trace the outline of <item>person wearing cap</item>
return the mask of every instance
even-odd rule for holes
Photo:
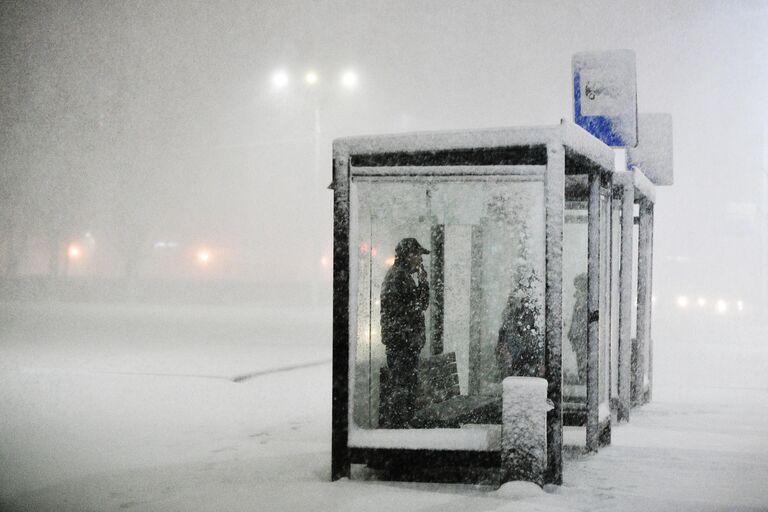
[[[429,304],[429,287],[426,270],[424,269],[422,256],[430,253],[413,238],[403,238],[396,247],[394,263],[385,276],[380,297],[381,309],[381,325],[382,341],[386,348],[390,395],[380,406],[380,426],[384,428],[407,428],[415,412],[415,403],[418,386],[418,368],[419,354],[426,342],[424,312]]]

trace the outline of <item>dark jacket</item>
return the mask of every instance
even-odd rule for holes
[[[424,312],[428,306],[429,300],[429,286],[427,281],[417,284],[403,261],[398,258],[386,274],[382,287],[381,296],[381,319],[382,341],[389,349],[400,350],[406,350],[417,354],[426,343]]]

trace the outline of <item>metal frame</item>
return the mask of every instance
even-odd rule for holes
[[[629,172],[621,172],[614,175],[614,186],[619,192],[621,199],[621,251],[620,276],[619,350],[618,365],[618,397],[617,418],[619,422],[629,420],[631,404],[631,390],[632,374],[631,367],[632,350],[631,327],[632,301],[632,273],[634,225],[634,213],[635,191],[633,175]]]
[[[638,233],[638,269],[637,300],[637,337],[633,363],[632,406],[646,404],[651,399],[652,377],[652,342],[651,331],[652,301],[653,228],[654,217],[654,201],[650,198],[644,197],[639,200]],[[645,385],[645,376],[648,372],[648,386]]]

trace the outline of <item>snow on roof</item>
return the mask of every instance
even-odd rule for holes
[[[636,190],[645,198],[655,203],[655,186],[645,175],[640,168],[632,166],[632,172]]]
[[[349,137],[333,140],[334,158],[343,156],[401,152],[435,151],[448,150],[552,145],[562,145],[574,152],[590,159],[605,170],[614,170],[614,155],[612,149],[575,124],[563,120],[559,125],[546,126],[494,128],[474,130],[457,130]]]

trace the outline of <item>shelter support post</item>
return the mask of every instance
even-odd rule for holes
[[[648,352],[647,367],[648,383],[647,390],[643,396],[643,403],[651,402],[653,390],[653,346],[654,342],[652,332],[653,306],[653,270],[654,252],[653,248],[654,244],[654,213],[655,203],[649,201],[648,206],[648,235],[649,239],[648,266],[648,293],[651,298],[650,306],[648,309],[648,325],[647,334]]]
[[[334,163],[334,236],[333,280],[333,351],[332,412],[332,464],[331,479],[336,480],[350,475],[350,459],[348,447],[349,413],[349,349],[350,337],[349,314],[349,210],[350,201],[349,186],[349,167],[347,158],[335,158]]]
[[[438,355],[443,353],[444,349],[444,342],[443,338],[444,326],[444,260],[445,226],[442,224],[434,224],[431,228],[431,252],[430,295],[430,312],[431,318],[430,323],[431,327],[430,350],[432,355]]]
[[[547,397],[555,406],[547,413],[547,465],[544,477],[545,483],[562,485],[563,461],[562,457],[563,443],[562,391],[562,341],[563,329],[562,306],[562,264],[563,242],[564,202],[565,148],[560,144],[548,144],[547,149],[547,158],[545,182],[546,234],[546,259],[545,326],[545,359],[547,387]]]
[[[596,173],[589,173],[588,225],[588,297],[587,344],[588,348],[586,393],[587,397],[586,448],[588,452],[597,452],[599,445],[599,372],[599,324],[600,286],[599,278],[600,270],[600,192],[601,184],[600,175]]]
[[[482,226],[473,226],[471,233],[471,265],[472,269],[470,281],[470,320],[469,375],[468,390],[469,394],[480,394],[480,375],[482,370],[481,351],[482,329],[482,316],[484,309],[482,287],[483,278],[482,274],[483,264],[483,231]]]
[[[644,401],[645,378],[647,361],[645,355],[649,354],[650,338],[650,321],[652,304],[651,281],[652,241],[652,225],[653,203],[645,198],[640,201],[638,231],[637,322],[636,345],[633,362],[632,406],[641,405]]]
[[[631,182],[622,187],[621,239],[620,284],[619,351],[618,358],[618,388],[619,404],[617,412],[617,421],[629,421],[629,417],[631,405],[631,395],[632,367],[631,363],[632,347],[631,333],[632,295],[632,265],[634,229],[634,187]]]

